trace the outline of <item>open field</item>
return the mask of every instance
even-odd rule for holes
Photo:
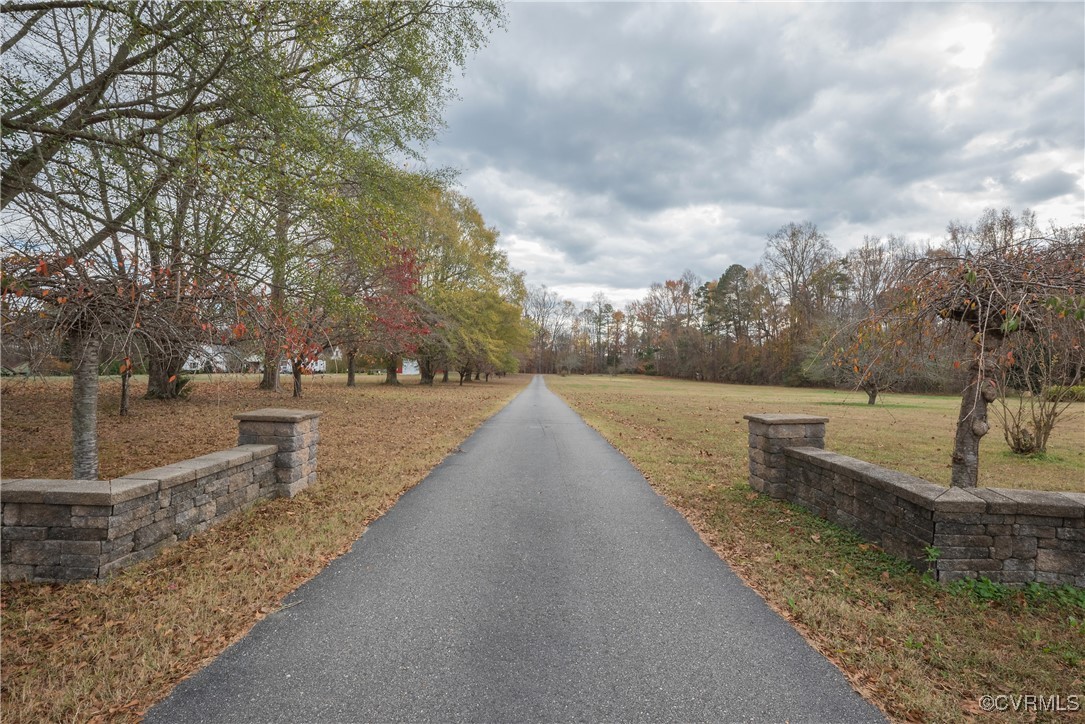
[[[629,377],[548,377],[546,383],[629,458],[744,579],[846,673],[853,683],[893,719],[905,721],[1031,720],[1030,712],[985,714],[980,705],[981,696],[1017,695],[1060,696],[1063,708],[1072,694],[1083,711],[1037,714],[1040,721],[1085,721],[1085,590],[1036,587],[1016,592],[978,584],[969,589],[939,587],[870,544],[793,506],[753,493],[746,483],[747,426],[741,415],[753,412],[799,412],[829,416],[826,446],[832,450],[948,483],[948,451],[958,402],[950,398],[891,395],[884,407],[869,408],[858,396],[827,391],[733,386]],[[1053,460],[1017,462],[999,454],[1000,434],[993,430],[981,456],[985,484],[1081,490],[1084,484],[1080,421],[1064,425],[1053,448]]]
[[[742,415],[754,413],[800,413],[827,416],[826,449],[949,486],[950,458],[961,398],[948,396],[883,394],[875,406],[866,405],[866,394],[831,390],[729,385],[626,376],[609,378],[571,376],[557,379],[554,390],[576,390],[577,404],[605,415],[627,420],[634,436],[638,426],[653,428],[658,423],[704,449],[706,466],[725,466],[730,479],[745,478],[747,459],[747,424]],[[1085,491],[1085,403],[1075,403],[1053,432],[1047,454],[1041,460],[1018,457],[1009,452],[996,419],[991,418],[992,430],[982,441],[980,464],[980,484],[985,487],[1004,487],[1060,491]],[[634,396],[625,395],[631,388],[637,390]]]
[[[361,376],[358,388],[345,388],[345,376],[306,377],[304,398],[255,390],[257,376],[196,376],[190,400],[171,403],[133,398],[131,417],[118,418],[119,381],[103,379],[99,422],[103,479],[236,445],[236,412],[270,406],[323,410],[318,484],[293,499],[266,502],[100,585],[91,583],[56,586],[5,584],[2,588],[2,709],[4,722],[79,721],[131,721],[183,677],[195,671],[277,606],[282,596],[320,571],[331,559],[348,549],[369,524],[529,381],[528,375],[458,386],[453,383],[423,389],[407,377],[403,386],[392,388],[376,384],[384,378]],[[68,431],[69,387],[67,380],[4,380],[0,388],[3,477],[68,477],[70,472]],[[136,380],[134,392],[142,392],[145,383]]]

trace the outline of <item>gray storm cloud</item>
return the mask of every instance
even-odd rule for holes
[[[729,263],[756,264],[767,235],[789,221],[813,220],[842,251],[861,241],[863,233],[939,239],[949,219],[974,219],[985,207],[1033,208],[1044,222],[1080,223],[1085,215],[1085,79],[1085,8],[1080,4],[757,4],[526,3],[509,5],[509,25],[470,61],[459,85],[461,99],[446,110],[447,130],[426,153],[433,165],[460,168],[460,184],[501,232],[512,263],[526,271],[529,282],[570,289],[599,288],[619,299],[689,268],[705,278],[719,276]]]

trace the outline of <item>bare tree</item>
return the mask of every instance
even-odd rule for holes
[[[1013,349],[1004,342],[1026,335],[1036,335],[1058,340],[1063,353],[1069,353],[1085,336],[1085,227],[1055,230],[1045,237],[1021,236],[1011,241],[999,236],[996,244],[981,238],[962,245],[951,246],[957,253],[937,250],[915,261],[910,270],[906,299],[895,311],[911,324],[927,325],[932,339],[961,325],[970,332],[969,350],[964,361],[968,369],[968,380],[963,393],[952,458],[952,485],[964,488],[978,485],[979,442],[989,432],[988,405],[998,397],[1000,370],[1012,360]],[[1073,334],[1057,338],[1056,320],[1073,320]],[[1017,226],[1031,232],[1027,223]]]
[[[837,258],[838,254],[827,238],[812,222],[807,221],[800,224],[792,222],[782,227],[768,238],[767,245],[763,258],[763,265],[787,302],[788,308],[787,333],[789,362],[795,361],[815,313],[818,298],[815,282],[819,272],[828,266]]]
[[[548,353],[555,335],[555,321],[561,302],[559,295],[544,285],[540,286],[528,285],[525,303],[525,316],[531,321],[533,334],[534,364],[536,373],[552,371],[552,362]]]
[[[1048,441],[1056,423],[1069,418],[1067,414],[1076,398],[1073,388],[1081,383],[1085,359],[1083,352],[1081,330],[1064,318],[1054,323],[1042,333],[1019,331],[1009,341],[995,380],[1000,394],[991,410],[1001,425],[1006,443],[1014,453],[1022,455],[1046,453]]]

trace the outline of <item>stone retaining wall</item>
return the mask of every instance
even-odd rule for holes
[[[819,516],[854,531],[892,554],[908,560],[920,570],[930,570],[940,582],[981,577],[1007,584],[1034,582],[1085,586],[1085,494],[986,488],[948,488],[823,449],[827,418],[809,415],[748,415],[750,486],[760,492],[796,503]],[[939,549],[935,556],[927,556],[931,548]]]
[[[108,481],[23,479],[0,481],[2,524],[0,534],[0,576],[4,580],[52,582],[106,578],[115,571],[151,557],[168,546],[203,531],[230,514],[261,498],[291,497],[315,480],[319,412],[275,409],[264,409],[239,415],[240,446]]]

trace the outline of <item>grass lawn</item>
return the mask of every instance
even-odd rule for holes
[[[453,383],[424,388],[409,376],[400,388],[378,385],[383,377],[361,376],[357,388],[345,388],[345,376],[305,377],[303,399],[256,390],[257,376],[196,376],[189,400],[171,403],[133,398],[130,417],[119,418],[119,380],[102,379],[99,421],[102,478],[109,478],[234,446],[238,437],[234,413],[268,406],[322,410],[318,484],[293,499],[265,502],[102,584],[39,585],[5,584],[0,590],[2,675],[0,679],[0,702],[4,722],[80,721],[132,721],[182,678],[194,672],[276,607],[281,598],[349,548],[367,526],[531,379],[524,375],[459,386]],[[69,407],[70,382],[60,379],[4,380],[0,386],[2,477],[68,477],[70,473]],[[142,392],[146,383],[137,379],[133,394]]]
[[[450,385],[383,387],[380,377],[361,377],[357,389],[347,389],[342,376],[305,378],[305,398],[256,391],[256,376],[197,376],[190,400],[175,404],[133,398],[131,417],[118,418],[119,381],[102,380],[100,426],[103,479],[233,446],[238,432],[232,414],[265,406],[322,409],[319,483],[294,499],[266,502],[104,583],[49,586],[6,584],[0,590],[3,718],[7,721],[131,721],[185,676],[195,671],[277,606],[283,596],[347,549],[373,519],[530,380],[527,375],[463,386]],[[845,671],[858,688],[897,720],[948,721],[981,716],[980,695],[1070,695],[1085,692],[1085,608],[1081,595],[1059,590],[997,598],[1001,592],[981,589],[970,595],[942,590],[853,536],[787,505],[753,494],[746,485],[746,412],[807,412],[829,416],[827,447],[946,483],[955,399],[894,395],[872,410],[857,396],[822,391],[723,386],[649,379],[568,377],[546,381],[630,458],[751,585]],[[4,380],[0,387],[3,477],[68,477],[69,465],[67,380]],[[1059,431],[1049,460],[1022,463],[999,455],[997,430],[985,442],[983,466],[990,477],[997,468],[1017,485],[1080,490],[1084,465],[1079,422]]]
[[[1031,720],[1031,712],[986,714],[980,704],[981,696],[1019,695],[1060,696],[1064,708],[1070,695],[1078,695],[1082,712],[1038,713],[1037,720],[1085,720],[1085,590],[1039,588],[1015,592],[980,585],[947,591],[868,543],[793,506],[753,493],[747,485],[747,426],[741,415],[758,412],[799,412],[829,416],[826,445],[829,449],[948,484],[949,451],[958,401],[947,397],[893,395],[871,409],[859,395],[828,391],[734,386],[629,377],[547,377],[547,383],[644,473],[656,489],[687,517],[704,539],[763,597],[845,672],[853,684],[892,718],[900,721]],[[1080,417],[1057,430],[1047,461],[1018,461],[1000,453],[1001,436],[997,428],[986,438],[981,456],[981,480],[985,486],[1085,490],[1085,448]]]
[[[827,390],[713,384],[629,376],[555,378],[554,390],[574,390],[578,404],[595,412],[630,421],[630,425],[651,426],[659,422],[684,439],[700,445],[708,457],[719,458],[737,475],[746,475],[747,424],[742,415],[753,413],[800,413],[827,416],[826,447],[830,450],[949,486],[953,439],[960,403],[960,397],[924,395],[882,394],[878,405],[868,406],[865,393]],[[1007,487],[1042,490],[1085,491],[1085,403],[1075,403],[1053,432],[1047,454],[1040,460],[1010,454],[997,421],[991,416],[992,431],[981,441],[980,484],[985,487]]]

